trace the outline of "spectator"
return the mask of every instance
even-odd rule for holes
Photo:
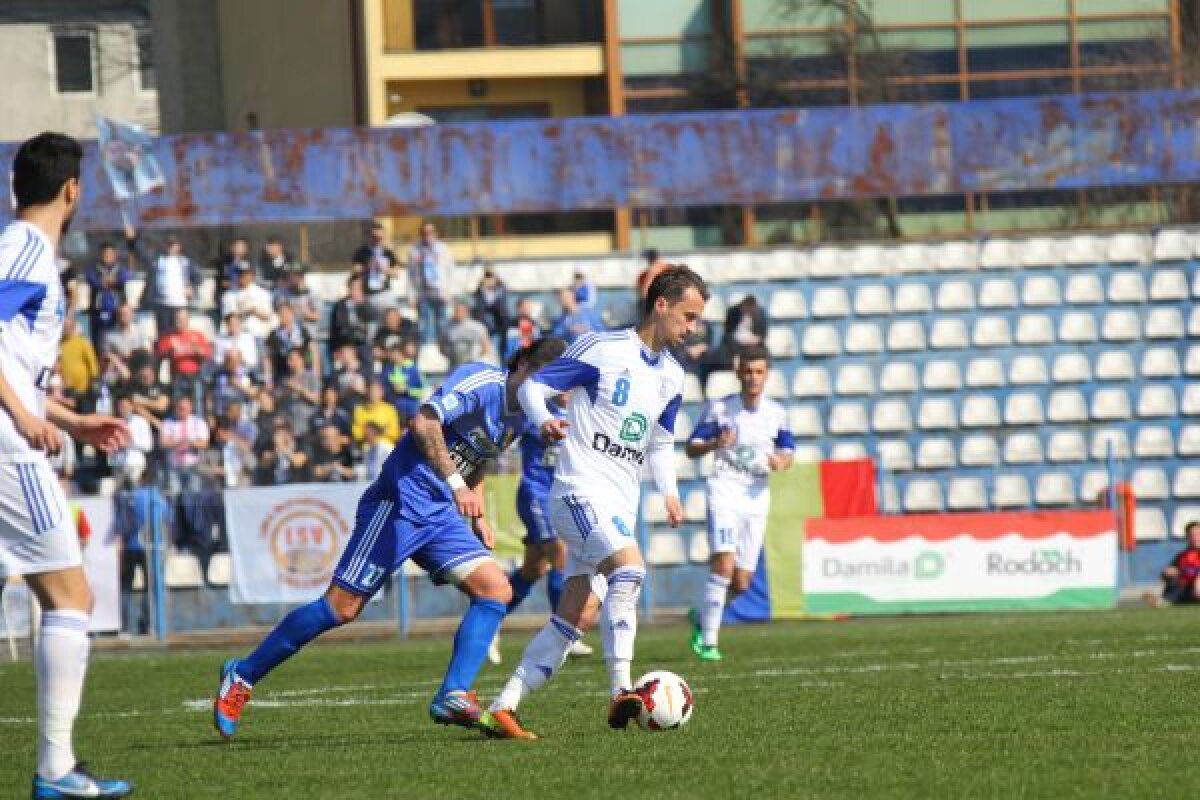
[[[578,307],[574,290],[567,288],[558,291],[558,298],[562,312],[560,316],[553,326],[551,335],[565,340],[568,344],[572,343],[583,334],[604,329],[603,323],[592,309]]]
[[[370,226],[368,241],[356,250],[352,258],[352,274],[362,278],[366,298],[376,310],[380,310],[392,302],[394,298],[390,291],[392,279],[398,277],[400,273],[399,263],[395,253],[386,244],[386,233],[382,223],[376,221]]]
[[[242,363],[256,375],[263,375],[263,360],[259,341],[245,329],[241,315],[231,313],[225,316],[223,326],[225,333],[217,336],[213,348],[213,362],[224,365],[228,351],[237,350],[240,354]]]
[[[115,327],[105,335],[101,351],[104,355],[106,366],[114,360],[119,362],[122,374],[127,375],[135,369],[130,362],[136,352],[152,350],[153,344],[145,332],[136,324],[133,308],[127,303],[118,308]]]
[[[307,330],[297,317],[291,305],[285,302],[278,306],[278,324],[267,338],[266,347],[272,381],[277,382],[283,379],[288,369],[287,362],[292,351],[299,351],[306,366],[316,374],[320,374],[320,360],[317,346]]]
[[[230,349],[225,354],[224,362],[213,375],[211,384],[213,412],[218,416],[223,415],[231,403],[253,403],[261,392],[260,384],[255,375],[243,362],[240,349]]]
[[[305,363],[303,351],[297,348],[288,353],[285,372],[280,376],[276,389],[280,409],[287,419],[292,429],[299,438],[305,435],[307,425],[319,405],[320,384],[316,375]]]
[[[134,374],[132,385],[129,388],[129,395],[134,407],[134,411],[148,422],[153,430],[158,431],[170,406],[170,396],[167,388],[160,383],[153,363],[148,362],[142,364]]]
[[[261,341],[266,338],[274,323],[271,293],[254,281],[254,273],[251,268],[238,270],[236,286],[222,295],[221,312],[223,317],[233,313],[243,318],[244,328]]]
[[[765,311],[761,307],[756,296],[749,293],[726,313],[723,347],[731,351],[735,357],[746,347],[764,346],[768,323]]]
[[[136,412],[132,397],[125,392],[117,395],[116,406],[116,416],[125,421],[130,431],[130,439],[127,446],[109,457],[108,462],[116,478],[128,488],[138,485],[150,462],[154,449],[154,435],[150,424],[146,418]]]
[[[388,352],[401,347],[406,340],[417,338],[417,326],[413,321],[402,316],[398,308],[389,308],[384,312],[380,326],[373,339],[373,352],[375,363],[380,364],[384,361]]]
[[[294,260],[290,254],[286,252],[282,239],[278,235],[273,235],[266,240],[259,258],[258,278],[265,285],[274,289],[282,283],[284,278],[291,270],[294,264]]]
[[[133,276],[128,255],[122,260],[116,246],[109,241],[101,245],[97,262],[87,271],[87,281],[91,290],[91,305],[89,310],[90,330],[91,337],[96,346],[100,347],[107,332],[115,327],[117,309],[127,302],[126,287]],[[127,246],[131,247],[134,240],[131,229],[127,233]]]
[[[288,265],[281,285],[276,288],[273,294],[273,301],[276,306],[283,302],[289,303],[312,339],[317,340],[321,318],[321,305],[306,284],[304,266],[293,262]]]
[[[380,370],[380,378],[386,386],[386,395],[389,402],[397,408],[402,427],[415,415],[425,394],[425,380],[418,366],[416,340],[411,338],[402,341],[399,347],[389,350]]]
[[[288,424],[286,416],[279,410],[275,394],[271,392],[261,392],[258,399],[258,407],[255,419],[258,429],[258,437],[254,446],[256,453],[272,447],[274,429]]]
[[[596,308],[598,301],[598,292],[594,284],[585,276],[583,272],[577,271],[574,276],[571,288],[574,292],[576,303],[580,308],[591,309]]]
[[[369,422],[376,422],[382,427],[384,437],[396,442],[400,435],[400,423],[398,411],[392,404],[386,401],[384,384],[379,381],[372,381],[369,388],[368,402],[354,408],[352,433],[355,442],[361,444],[365,438],[365,425]]]
[[[297,447],[295,438],[287,426],[283,425],[273,429],[269,448],[261,454],[255,474],[255,485],[282,485],[306,482],[310,477],[308,467],[308,456]]]
[[[470,315],[470,310],[464,301],[455,301],[453,319],[445,329],[441,349],[449,361],[451,370],[466,362],[489,360],[495,360],[488,332],[484,325]]]
[[[319,482],[346,482],[356,480],[358,476],[350,450],[337,428],[333,425],[327,425],[317,431],[317,441],[313,449],[310,467],[311,480]]]
[[[202,452],[209,446],[210,430],[204,419],[194,414],[191,396],[184,394],[176,398],[172,416],[163,421],[161,429],[160,445],[164,452],[168,471],[168,487],[174,491],[200,489],[200,483],[194,469],[200,461]]]
[[[77,321],[73,315],[67,315],[64,319],[62,340],[60,344],[60,354],[59,365],[65,394],[74,401],[71,406],[81,411],[89,411],[92,407],[92,393],[93,385],[100,373],[98,360],[91,342],[79,332]]]
[[[1196,583],[1200,575],[1200,521],[1192,521],[1185,526],[1186,547],[1178,552],[1161,574],[1163,585],[1160,597],[1148,592],[1145,597],[1148,603],[1154,606],[1192,604],[1200,602],[1200,586]]]
[[[205,452],[197,469],[208,485],[228,489],[252,486],[251,476],[256,460],[252,450],[248,448],[234,435],[224,419],[219,419],[213,427],[212,446]]]
[[[348,344],[335,352],[329,380],[337,388],[340,406],[350,414],[356,406],[365,401],[367,394],[367,378],[358,356],[358,350]]]
[[[361,351],[367,347],[369,327],[376,319],[375,311],[367,304],[364,293],[362,278],[355,276],[348,280],[348,295],[334,304],[330,323],[329,346],[332,353],[348,345]]]
[[[418,242],[410,249],[408,265],[411,300],[418,313],[418,321],[421,327],[421,342],[426,343],[441,341],[446,311],[446,291],[449,285],[450,273],[456,266],[452,255],[447,245],[438,239],[436,227],[429,221],[421,225]]]
[[[636,287],[640,300],[644,300],[648,292],[650,285],[657,276],[670,265],[666,260],[662,258],[658,250],[654,248],[648,248],[642,253],[642,257],[646,263],[646,268],[636,277]]]
[[[504,284],[492,270],[488,269],[484,273],[480,283],[474,294],[474,316],[485,325],[492,340],[494,353],[505,353],[505,339],[510,324],[507,289]]]
[[[509,360],[516,351],[531,344],[537,339],[541,337],[541,327],[535,318],[533,301],[528,298],[522,298],[517,303],[516,318],[506,334],[506,349],[504,353],[504,361]]]
[[[236,402],[228,406],[219,426],[220,433],[218,440],[222,450],[222,460],[224,467],[223,478],[225,488],[240,488],[252,485],[252,474],[256,466],[255,447],[259,434],[257,425],[245,415],[243,405]]]
[[[344,409],[339,406],[339,396],[337,388],[332,385],[326,385],[322,390],[320,398],[320,405],[309,422],[306,429],[311,432],[316,432],[327,426],[331,425],[337,429],[344,439],[349,440],[352,434],[352,425],[350,416]]]
[[[143,474],[138,488],[118,499],[114,526],[121,540],[120,577],[122,604],[122,617],[125,633],[146,635],[149,625],[149,590],[150,582],[146,547],[152,534],[152,523],[156,519],[165,526],[170,522],[170,508],[155,486],[157,476],[154,469],[147,469]],[[134,585],[138,569],[142,575],[142,591],[135,593]]]
[[[372,481],[377,479],[381,473],[384,463],[394,447],[395,443],[385,438],[382,427],[377,422],[371,421],[364,426],[364,441],[362,446],[365,475],[365,480]]]
[[[174,318],[174,314],[178,309],[191,307],[195,287],[201,282],[200,270],[183,252],[182,243],[176,235],[168,236],[165,252],[154,260],[149,276],[148,296],[153,306],[159,331],[167,330]]]
[[[249,257],[250,248],[247,240],[239,237],[232,242],[226,255],[222,262],[220,270],[220,287],[222,298],[225,292],[234,289],[237,283],[239,272],[246,270],[253,270]]]
[[[189,312],[185,309],[177,309],[175,315],[173,331],[164,336],[161,335],[156,349],[157,355],[169,362],[173,379],[182,380],[187,384],[195,382],[212,353],[212,344],[203,332],[191,329]]]

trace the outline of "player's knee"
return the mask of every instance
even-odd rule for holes
[[[752,579],[752,574],[746,572],[742,570],[736,570],[730,584],[731,591],[735,594],[741,594],[748,590]]]
[[[713,556],[710,564],[712,573],[727,580],[733,580],[735,569],[735,559],[732,553],[718,553]]]
[[[343,592],[331,592],[325,596],[333,611],[337,625],[344,625],[356,620],[366,603],[363,598]]]

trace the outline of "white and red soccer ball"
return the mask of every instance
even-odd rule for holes
[[[634,690],[643,698],[643,708],[638,717],[638,722],[641,728],[650,732],[655,732],[675,729],[681,727],[689,721],[694,709],[693,695],[687,683],[679,676],[668,671],[653,671],[644,675],[636,681]]]

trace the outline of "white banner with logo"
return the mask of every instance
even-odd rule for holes
[[[120,537],[114,529],[114,505],[111,497],[80,497],[71,500],[72,510],[78,509],[85,519],[91,532],[83,549],[84,566],[95,600],[89,628],[91,632],[115,632],[120,630],[120,595],[119,572]]]
[[[1117,521],[1110,511],[1055,512],[884,516],[871,518],[810,520],[807,524],[803,573],[806,610],[822,613],[868,613],[1089,608],[1112,608],[1117,601]]]
[[[321,595],[327,587],[352,530],[358,500],[366,484],[303,484],[279,487],[232,490],[225,492],[225,509],[232,567],[230,590],[232,603],[246,604],[307,602]]]

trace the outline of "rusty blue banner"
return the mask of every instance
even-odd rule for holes
[[[602,209],[624,206],[657,207],[773,203],[879,196],[916,196],[1200,181],[1200,91],[1158,91],[989,100],[960,103],[723,112],[491,122],[410,129],[320,129],[163,136],[150,147],[162,168],[165,186],[139,198],[136,213],[145,228],[365,218],[392,215],[450,215]],[[112,229],[120,226],[121,211],[90,145],[85,177],[85,202],[76,224],[83,229]],[[0,162],[10,164],[16,143],[0,144]]]

